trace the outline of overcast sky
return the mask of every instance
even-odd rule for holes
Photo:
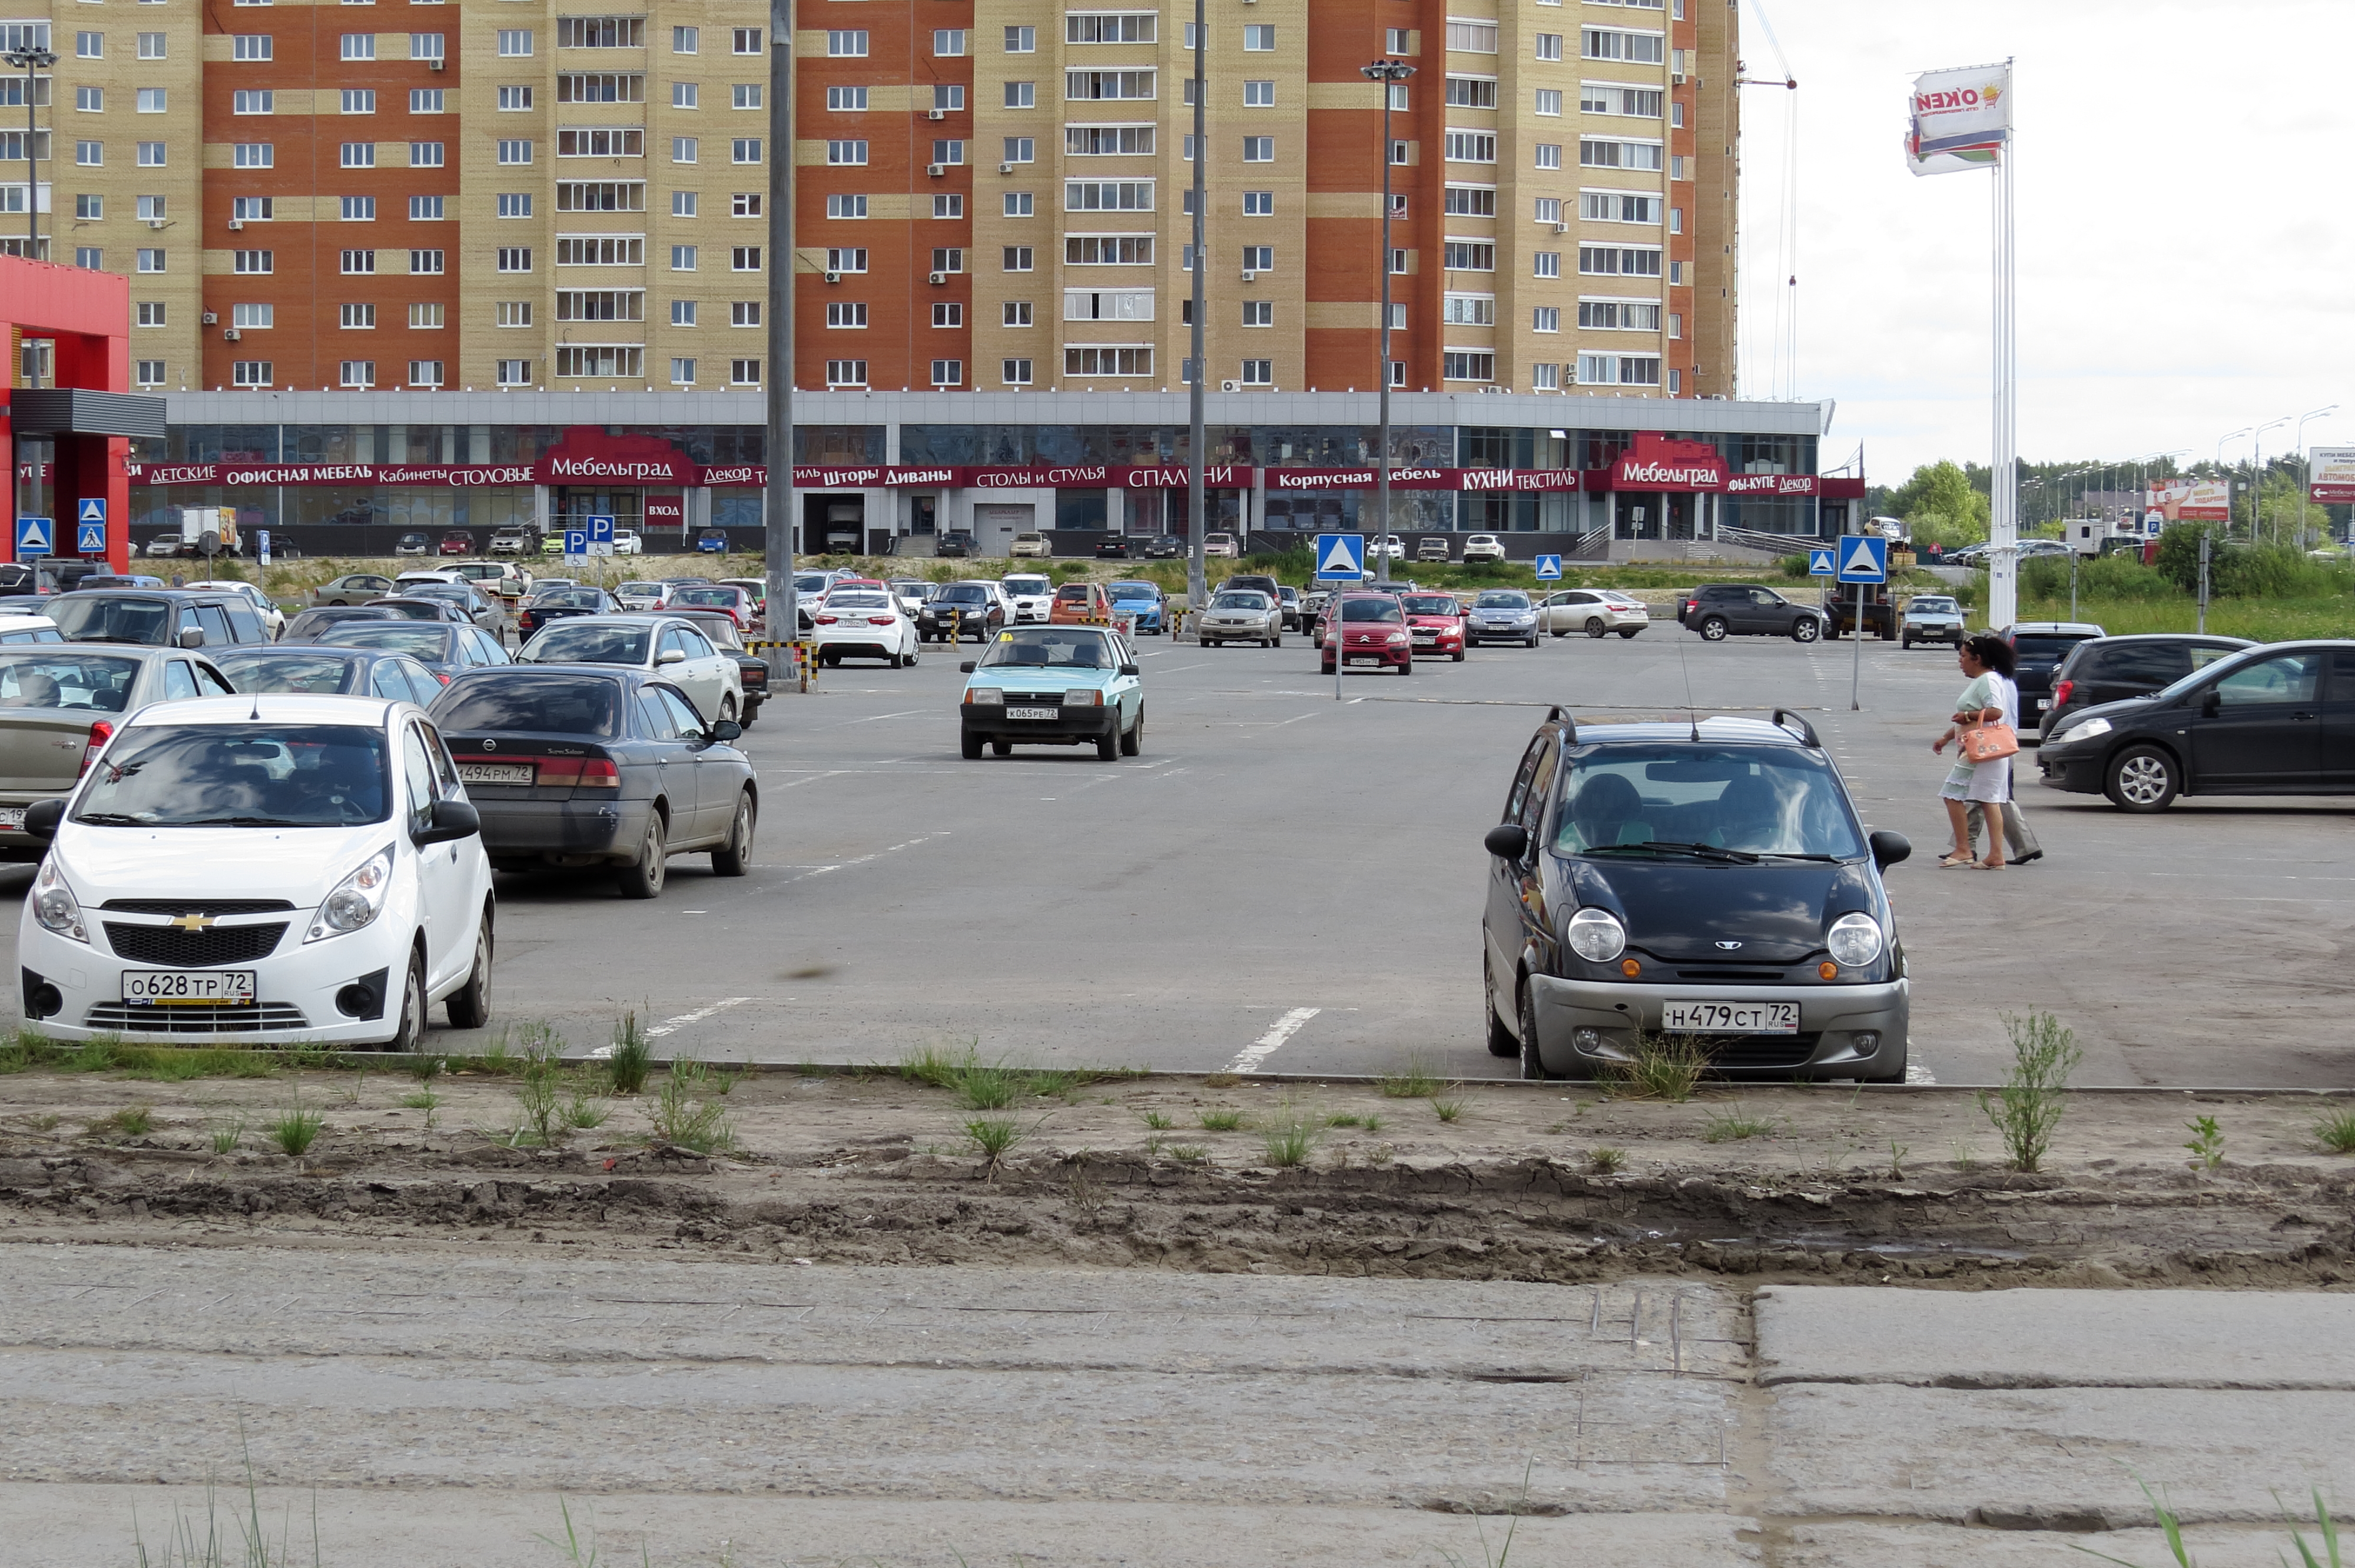
[[[2166,448],[2211,459],[2224,433],[2342,401],[2345,408],[2305,426],[2307,445],[2355,442],[2355,206],[2345,171],[2355,119],[2344,74],[2355,55],[2355,5],[2346,0],[2243,0],[2232,5],[2140,0],[1742,0],[1742,51],[1753,78],[1781,76],[1770,27],[1800,89],[1744,88],[1742,397],[1838,399],[1823,465],[1838,466],[1863,441],[1870,477],[1891,483],[1939,456],[1987,461],[1991,450],[1991,175],[1971,173],[1917,179],[1901,156],[1907,89],[1917,71],[2015,58],[2020,454],[2030,461],[2128,459]],[[1796,101],[1797,346],[1795,367],[1779,330],[1790,110]],[[2288,450],[2292,426],[2265,435],[2268,452]],[[2246,458],[2246,439],[2226,447],[2227,461]]]

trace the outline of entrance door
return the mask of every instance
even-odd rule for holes
[[[638,488],[559,486],[551,489],[550,507],[555,528],[559,532],[588,527],[587,520],[593,516],[612,516],[617,535],[626,533],[645,537],[644,491]]]

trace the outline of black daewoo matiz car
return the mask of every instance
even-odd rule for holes
[[[1901,834],[1864,832],[1840,775],[1804,719],[1777,711],[1772,723],[1728,717],[1581,726],[1556,708],[1526,748],[1498,824],[1485,839],[1491,859],[1483,924],[1487,1045],[1495,1055],[1519,1055],[1524,1077],[1590,1077],[1631,1056],[1641,1035],[1663,1033],[1697,1042],[1717,1073],[1902,1082],[1907,1056],[1910,983],[1881,872],[1911,853]]]

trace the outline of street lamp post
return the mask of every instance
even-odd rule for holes
[[[2261,524],[2263,469],[2262,464],[2262,439],[2264,434],[2271,429],[2293,423],[2294,416],[2284,416],[2254,429],[2253,433],[2251,493],[2252,496],[2252,544],[2256,541]]]
[[[1380,318],[1378,335],[1379,449],[1377,477],[1377,538],[1386,536],[1391,525],[1390,486],[1392,460],[1391,429],[1391,122],[1393,87],[1412,76],[1416,68],[1403,61],[1383,58],[1361,67],[1362,74],[1380,87],[1383,102],[1381,155],[1382,170],[1380,271]]]
[[[2299,467],[2297,481],[2310,490],[2310,472],[2305,458],[2303,429],[2306,423],[2336,412],[2339,406],[2332,405],[2300,415],[2296,421],[2294,450]],[[2293,544],[2303,546],[2303,526],[2306,497],[2300,496],[2296,514],[2299,520]]]
[[[1206,130],[1206,60],[1209,45],[1205,0],[1195,0],[1193,84],[1192,237],[1189,432],[1188,609],[1199,618],[1207,599],[1207,575],[1204,539],[1207,515],[1206,485],[1206,224],[1208,146]]]
[[[27,115],[27,139],[28,242],[26,256],[27,260],[37,259],[37,134],[35,113],[35,71],[52,68],[59,58],[53,51],[37,46],[28,45],[7,52],[5,59],[9,66],[26,72],[25,98]]]
[[[2232,440],[2252,435],[2254,428],[2244,428],[2219,438],[2216,448],[2215,465],[2219,477],[2223,478],[2227,490],[2227,516],[2225,520],[2226,538],[2232,525],[2232,512],[2231,493],[2232,482],[2222,466],[2222,451],[2225,444]]]

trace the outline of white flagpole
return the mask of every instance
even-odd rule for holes
[[[2018,620],[2017,350],[2013,183],[2017,118],[2012,132],[2007,133],[1996,154],[1994,173],[1994,416],[1987,624],[1991,630],[2001,630]]]

